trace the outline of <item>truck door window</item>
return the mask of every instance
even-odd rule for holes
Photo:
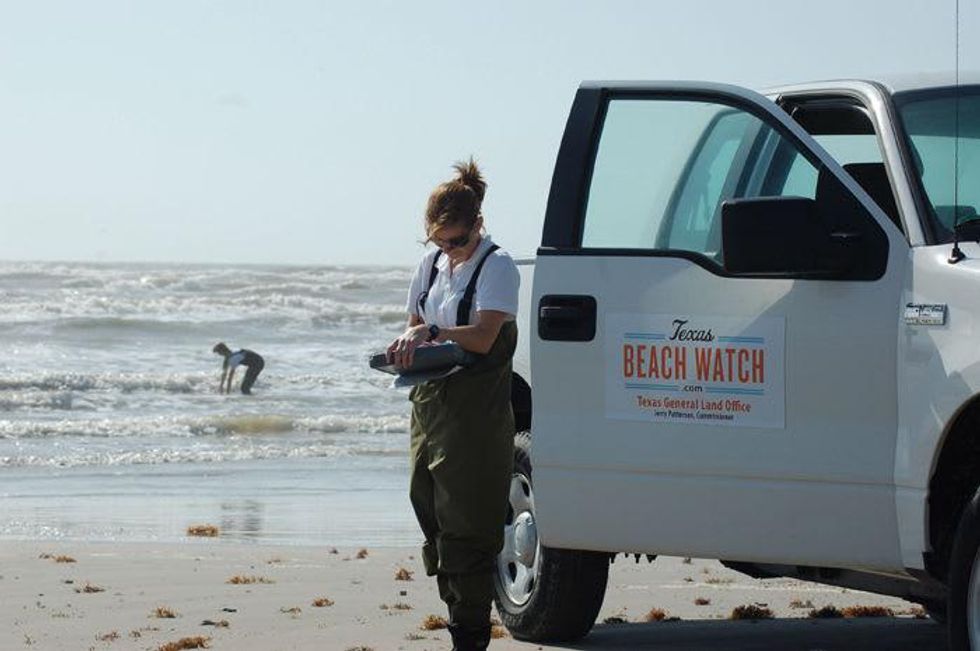
[[[612,100],[608,106],[593,171],[583,233],[583,246],[602,248],[652,248],[666,207],[687,159],[723,107],[707,103],[691,102],[651,102],[640,100]],[[712,179],[704,178],[703,182],[710,183]],[[718,153],[724,155],[725,149],[721,148]]]
[[[721,204],[732,198],[787,195],[783,190],[791,165],[804,172],[809,165],[810,188],[793,187],[805,197],[814,198],[817,174],[815,167],[788,141],[754,115],[736,107],[704,101],[669,99],[629,99],[609,100],[593,168],[585,214],[582,242],[584,248],[615,248],[689,252],[701,254],[720,264],[723,258],[720,232]],[[778,177],[778,184],[764,181]]]

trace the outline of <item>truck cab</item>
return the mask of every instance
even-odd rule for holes
[[[498,565],[498,610],[516,638],[567,639],[587,634],[601,605],[609,556],[621,552],[714,558],[754,576],[795,576],[894,595],[920,602],[937,617],[949,616],[953,646],[980,650],[980,571],[975,569],[980,532],[976,493],[980,480],[980,349],[972,328],[980,319],[980,249],[976,210],[980,198],[980,85],[949,86],[920,79],[909,82],[841,81],[789,86],[758,92],[732,86],[697,82],[584,83],[575,96],[556,163],[538,255],[521,267],[529,292],[520,322],[527,347],[514,366],[522,376],[531,431],[521,435],[504,550]]]

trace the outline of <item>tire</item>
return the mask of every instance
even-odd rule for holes
[[[538,642],[551,641],[572,641],[584,637],[593,626],[603,601],[608,578],[609,554],[603,553],[549,548],[540,545],[534,522],[534,503],[531,477],[530,436],[526,431],[515,436],[514,470],[509,499],[510,505],[505,531],[504,549],[498,557],[495,575],[495,601],[500,619],[515,639]]]
[[[980,651],[980,491],[973,497],[964,509],[958,525],[950,557],[949,568],[947,613],[949,636],[949,648],[955,651]]]

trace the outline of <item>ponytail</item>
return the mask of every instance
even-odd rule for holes
[[[467,162],[457,161],[453,166],[457,173],[457,181],[472,190],[481,204],[483,201],[486,189],[486,183],[480,170],[472,157]]]
[[[472,227],[480,215],[487,184],[473,157],[466,161],[460,161],[452,165],[457,174],[452,180],[442,183],[434,189],[428,200],[425,216],[426,233],[430,234],[443,226],[459,224],[468,227]]]

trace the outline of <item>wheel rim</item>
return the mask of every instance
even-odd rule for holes
[[[540,558],[540,546],[534,516],[534,506],[533,493],[529,480],[522,474],[514,474],[510,485],[508,514],[504,530],[503,548],[497,559],[497,567],[499,582],[506,597],[514,604],[520,606],[528,602],[536,584]]]
[[[977,611],[980,609],[980,550],[979,548],[974,558],[972,566],[967,599],[967,622],[970,640],[970,647],[973,649],[980,649],[980,612]]]

